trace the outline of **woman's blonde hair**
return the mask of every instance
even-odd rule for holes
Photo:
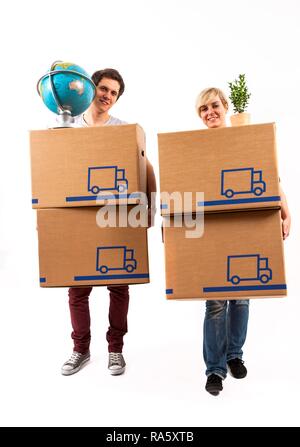
[[[200,108],[204,105],[212,98],[218,95],[223,105],[226,110],[227,111],[229,107],[229,103],[227,98],[223,91],[221,89],[213,87],[212,87],[204,89],[200,92],[197,98],[196,103],[196,110],[198,115],[200,116]]]

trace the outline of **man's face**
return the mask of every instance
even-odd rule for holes
[[[114,104],[117,100],[120,88],[120,85],[118,81],[103,77],[99,82],[96,88],[96,95],[94,101],[94,103],[98,110],[102,112],[107,112]]]
[[[221,100],[218,95],[209,100],[208,102],[200,107],[200,117],[205,125],[209,128],[213,128],[224,127],[226,126],[226,110]]]

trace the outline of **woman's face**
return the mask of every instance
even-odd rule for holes
[[[216,96],[209,99],[208,102],[200,107],[200,117],[205,125],[209,128],[213,128],[226,127],[226,114],[227,110],[225,108],[218,94]]]

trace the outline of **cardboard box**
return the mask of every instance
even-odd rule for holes
[[[96,222],[97,213],[100,207],[48,209],[37,211],[39,246],[40,283],[41,287],[66,286],[77,286],[149,283],[149,278],[147,243],[147,229],[143,227],[133,228],[129,227],[109,228],[100,228]],[[118,211],[118,223],[122,207],[116,207]]]
[[[275,123],[253,125],[161,134],[158,134],[160,171],[161,214],[165,216],[183,212],[179,203],[175,203],[164,198],[164,192],[170,193],[179,192],[182,196],[184,192],[193,193],[191,204],[186,203],[184,213],[204,211],[208,212],[257,209],[258,208],[279,208],[280,204],[278,172],[277,168],[275,134]],[[204,192],[204,197],[195,197],[196,192]]]
[[[200,238],[185,238],[186,227],[179,228],[169,227],[164,227],[165,261],[166,277],[166,299],[238,299],[283,296],[287,294],[284,268],[283,247],[280,212],[276,210],[258,210],[258,211],[224,213],[209,213],[204,215],[204,235]],[[171,224],[175,220],[170,218]],[[164,224],[168,221],[166,217]]]
[[[130,125],[81,128],[66,128],[30,131],[32,190],[32,208],[70,207],[104,205],[109,198],[111,204],[134,204],[140,201],[141,192],[146,192],[146,169],[145,136],[141,127],[136,124]]]

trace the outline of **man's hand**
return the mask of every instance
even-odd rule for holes
[[[156,209],[150,208],[148,208],[148,228],[149,228],[153,226],[154,226],[155,217]]]

